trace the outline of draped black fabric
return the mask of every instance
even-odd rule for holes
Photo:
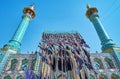
[[[86,50],[83,48],[82,48],[84,52],[87,57],[90,57],[90,53]]]
[[[82,59],[78,59],[76,60],[77,62],[80,70],[81,70],[83,66],[83,62],[84,63]]]
[[[86,79],[88,79],[86,72],[84,70],[85,78]]]
[[[62,70],[61,63],[62,65],[61,60],[59,57],[58,64],[58,69],[61,70]]]
[[[39,52],[39,56],[41,57],[42,62],[44,62],[48,64],[48,61],[45,55],[44,57],[41,52],[40,54]]]
[[[47,61],[46,57],[42,55],[43,54],[39,52],[39,56],[40,56],[43,62],[47,62]]]
[[[41,46],[42,45],[37,46],[41,48],[39,49],[45,50],[47,49]]]
[[[49,46],[49,48],[46,48],[46,50],[48,54],[52,54],[52,50]]]
[[[58,68],[61,72],[62,70],[62,61],[59,57],[58,64]]]
[[[42,79],[42,70],[40,70],[39,79]]]
[[[86,62],[85,63],[85,64],[89,70],[93,70],[93,67],[90,63]]]
[[[47,63],[47,60],[43,55],[42,60],[42,61]]]
[[[82,79],[81,72],[79,74],[80,79]]]
[[[39,52],[39,56],[43,56],[42,53]]]
[[[62,68],[63,66],[63,72],[67,71],[66,70],[66,66],[65,59],[63,59],[63,63]]]
[[[66,69],[66,71],[72,70],[72,65],[73,65],[71,61],[69,60],[71,59],[66,59],[65,65]]]
[[[87,57],[89,62],[91,63],[90,56],[90,54],[86,49],[82,48],[84,52]]]
[[[89,48],[89,47],[81,36],[80,39],[78,34],[44,34],[42,40],[41,44],[40,42],[39,44],[39,48],[45,52],[45,55],[41,53],[39,53],[39,55],[44,62],[49,64],[55,73],[56,69],[57,65],[58,66],[58,70],[65,72],[72,70],[74,66],[73,65],[72,59],[70,55],[69,54],[68,50],[71,51],[74,57],[75,58],[78,65],[78,67],[76,68],[75,66],[75,70],[76,69],[78,69],[79,73],[78,73],[81,79],[82,75],[81,75],[80,71],[82,68],[84,63],[89,69],[92,69],[92,66],[87,63],[84,62],[82,57],[81,54],[82,54],[81,51],[82,51],[79,46],[83,47],[83,50],[88,59],[88,60],[86,61],[91,62],[90,60],[90,56],[89,52],[85,49],[84,49],[85,47]],[[86,79],[87,79],[87,76],[85,72]],[[56,56],[56,52],[57,50],[57,54]],[[57,62],[58,64],[58,65],[56,64]],[[51,60],[53,61],[50,61]]]
[[[86,47],[90,48],[86,43],[83,38],[82,40],[81,38],[81,42],[80,43]]]
[[[65,59],[61,60],[60,58],[58,61],[58,69],[61,71],[65,72],[67,70],[71,70],[71,65],[70,67],[71,64],[67,62],[66,61]],[[63,65],[62,63],[63,60]],[[62,69],[63,66],[63,71]]]
[[[53,61],[52,68],[55,72],[56,69],[56,66],[55,57],[53,57]]]

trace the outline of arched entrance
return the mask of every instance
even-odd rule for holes
[[[17,69],[17,65],[18,61],[17,59],[12,59],[11,62],[10,70],[12,71]]]
[[[32,60],[31,69],[32,70],[34,70],[35,65],[36,61],[36,58]]]
[[[22,61],[21,70],[25,71],[28,67],[29,64],[28,59],[23,59]]]

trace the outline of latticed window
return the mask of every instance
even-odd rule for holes
[[[17,59],[12,59],[11,61],[11,65],[10,70],[12,71],[17,69],[17,65],[18,61]]]
[[[29,64],[27,59],[23,59],[22,62],[21,70],[25,71],[28,67]]]
[[[35,66],[36,60],[36,59],[33,59],[31,64],[31,68],[33,71]]]

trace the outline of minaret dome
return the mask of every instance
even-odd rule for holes
[[[36,15],[34,9],[34,5],[30,5],[30,7],[27,7],[23,9],[23,13],[26,14],[27,13],[32,16],[33,19]]]

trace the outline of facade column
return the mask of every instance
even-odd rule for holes
[[[22,58],[19,58],[18,70],[21,70],[22,60]]]
[[[8,59],[10,55],[9,53],[6,53],[2,60],[0,64],[0,73],[1,73]],[[9,61],[9,63],[10,63],[10,62]]]
[[[37,75],[38,74],[40,67],[39,69],[41,59],[38,53],[37,54],[36,61],[34,71]]]

